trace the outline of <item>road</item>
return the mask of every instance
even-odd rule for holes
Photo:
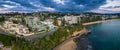
[[[41,34],[37,34],[32,36],[26,36],[25,39],[29,41],[31,40],[35,40],[36,39],[41,38],[47,35],[51,35],[58,29],[55,29],[51,31],[50,32]]]
[[[39,34],[34,35],[30,36],[23,37],[27,40],[30,41],[30,40],[34,40],[40,38],[41,38],[47,35],[51,35],[59,28],[55,29],[47,33]],[[6,32],[2,30],[0,30],[0,34],[4,34],[9,36],[13,36],[13,35]]]
[[[0,30],[0,34],[4,34],[9,36],[13,36],[13,35],[6,32],[2,30]]]

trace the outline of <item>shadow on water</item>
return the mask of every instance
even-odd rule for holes
[[[114,21],[99,24],[92,25],[87,27],[86,28],[91,30],[91,34],[84,35],[76,39],[77,49],[78,50],[120,50],[120,27],[119,29],[120,25],[120,20],[112,20]],[[89,49],[86,49],[87,48]]]
[[[85,37],[88,35],[83,35],[80,37],[75,39],[77,45],[77,49],[75,50],[93,50],[93,49],[91,42],[88,40],[89,39]],[[89,32],[88,34],[90,34]]]

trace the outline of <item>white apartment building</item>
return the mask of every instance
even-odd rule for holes
[[[40,32],[45,32],[46,30],[46,26],[43,24],[41,22],[39,17],[26,17],[25,20],[26,20],[26,24],[30,27],[31,27],[33,31]]]
[[[51,30],[52,30],[56,28],[58,26],[53,25],[53,20],[52,19],[48,19],[42,22],[42,23],[48,26],[50,31]]]
[[[64,16],[65,21],[69,24],[75,24],[79,22],[80,22],[81,18],[81,16],[76,16],[70,15],[72,16]]]

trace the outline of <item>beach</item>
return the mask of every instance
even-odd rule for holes
[[[95,24],[100,23],[112,21],[113,20],[101,20],[103,21],[98,21],[85,23],[81,24],[84,26]]]
[[[73,41],[75,40],[71,38],[64,41],[64,42],[53,49],[54,50],[76,50],[77,46],[77,44]]]
[[[75,41],[75,38],[77,38],[86,33],[87,33],[87,30],[85,29],[80,30],[82,31],[74,32],[72,36],[73,37],[71,37],[67,39],[59,45],[52,50],[76,50],[77,49],[77,45]],[[78,36],[77,37],[77,35],[78,35]]]

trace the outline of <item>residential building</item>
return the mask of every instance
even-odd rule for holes
[[[72,16],[64,16],[64,18],[66,22],[66,23],[71,24],[75,24],[81,21],[81,16],[76,16],[70,15]]]
[[[4,28],[10,32],[10,33],[14,34],[18,33],[16,34],[27,36],[28,35],[32,35],[34,33],[30,33],[29,29],[25,26],[20,24],[15,24],[11,21],[5,21],[5,23],[3,25]]]
[[[53,20],[52,19],[48,19],[42,22],[42,23],[48,26],[49,30],[52,30],[56,28],[58,26],[53,25]]]
[[[27,26],[32,28],[32,31],[39,32],[45,32],[46,30],[46,26],[43,24],[41,22],[39,17],[27,17],[25,18],[26,22],[26,25],[29,25]]]
[[[57,18],[58,24],[58,26],[61,26],[62,24],[62,18]]]

